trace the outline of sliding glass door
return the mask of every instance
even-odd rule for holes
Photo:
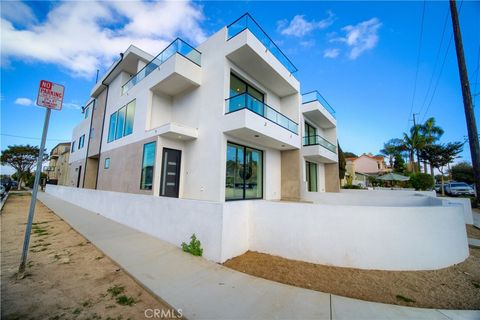
[[[255,199],[259,199],[263,198],[263,152],[259,150],[229,142],[227,144],[226,181],[226,189],[225,194],[226,200]]]

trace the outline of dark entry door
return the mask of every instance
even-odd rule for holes
[[[80,184],[81,173],[82,171],[82,166],[79,166],[78,173],[77,184],[77,188],[79,188]]]
[[[160,192],[160,196],[173,197],[177,197],[178,199],[179,193],[180,167],[181,161],[181,151],[167,148],[163,148],[162,165],[162,171]]]

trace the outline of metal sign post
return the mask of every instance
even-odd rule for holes
[[[47,108],[44,123],[43,130],[37,163],[34,183],[32,192],[32,196],[29,211],[24,240],[20,266],[19,267],[18,278],[23,278],[24,276],[32,226],[39,183],[40,181],[43,158],[51,110],[52,109],[61,110],[64,93],[64,87],[62,86],[48,81],[42,80],[40,84],[39,92],[37,98],[37,105],[42,106]]]

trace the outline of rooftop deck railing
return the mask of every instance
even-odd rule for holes
[[[247,13],[242,16],[229,25],[227,27],[227,36],[229,40],[239,34],[243,31],[247,29],[275,56],[283,65],[287,70],[291,73],[298,71],[296,67],[293,64],[273,41],[250,15]]]
[[[244,109],[247,109],[263,117],[288,130],[293,133],[298,134],[298,124],[284,115],[280,113],[271,107],[247,93],[243,93],[226,99],[226,114],[230,113]]]
[[[304,136],[303,139],[303,146],[319,145],[334,153],[336,153],[336,146],[322,137],[318,135],[314,135],[310,136]]]
[[[179,38],[177,38],[170,44],[159,54],[153,59],[143,68],[126,83],[122,86],[122,93],[125,93],[142,80],[172,56],[177,53],[201,67],[201,52],[200,52],[184,41]]]
[[[305,104],[314,101],[319,101],[322,106],[335,118],[336,118],[336,113],[335,111],[330,105],[323,97],[318,91],[313,91],[308,93],[302,94],[302,104]]]

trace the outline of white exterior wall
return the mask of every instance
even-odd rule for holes
[[[90,128],[92,112],[94,110],[89,110],[89,116],[81,121],[74,129],[72,133],[72,142],[75,141],[75,147],[74,145],[75,150],[71,150],[69,160],[69,164],[79,160],[84,160],[87,155],[87,149],[89,141]],[[84,145],[82,149],[78,149],[79,140],[82,135],[85,135]],[[98,133],[93,133],[96,134]]]
[[[223,262],[248,250],[252,250],[308,262],[354,268],[388,270],[426,270],[443,268],[463,261],[469,256],[463,209],[462,205],[404,207],[361,205],[354,206],[282,202],[258,200],[229,202],[215,202],[169,198],[47,185],[46,192],[64,200],[141,231],[147,233],[178,246],[195,233],[201,241],[205,258],[217,262]],[[405,203],[416,196],[403,196]]]
[[[393,270],[422,270],[443,268],[464,261],[469,255],[464,221],[460,207],[388,207],[323,205],[294,203],[282,203],[259,201],[254,203],[250,218],[250,250],[262,252],[297,260],[336,266],[366,269]]]
[[[177,149],[182,151],[179,197],[183,198],[216,201],[224,201],[225,197],[226,152],[227,140],[259,149],[264,152],[264,171],[263,176],[264,190],[264,199],[281,199],[281,162],[280,151],[268,148],[264,146],[224,135],[225,101],[229,96],[229,82],[231,70],[264,92],[267,104],[281,112],[288,112],[296,122],[299,116],[299,94],[281,98],[256,80],[251,77],[225,57],[227,44],[225,27],[197,48],[202,53],[201,68],[202,84],[198,87],[174,96],[154,92],[149,89],[155,85],[155,77],[147,76],[122,96],[121,87],[131,78],[128,73],[122,72],[110,83],[106,112],[102,145],[102,153],[160,134],[160,127],[171,122],[198,130],[198,138],[187,141],[171,139],[160,136],[157,139],[157,145],[153,186],[153,195],[159,195],[161,179],[162,147]],[[110,115],[134,99],[136,104],[133,132],[129,135],[108,143],[108,136]],[[270,122],[273,137],[278,130],[286,130]],[[263,123],[264,119],[258,116]]]

